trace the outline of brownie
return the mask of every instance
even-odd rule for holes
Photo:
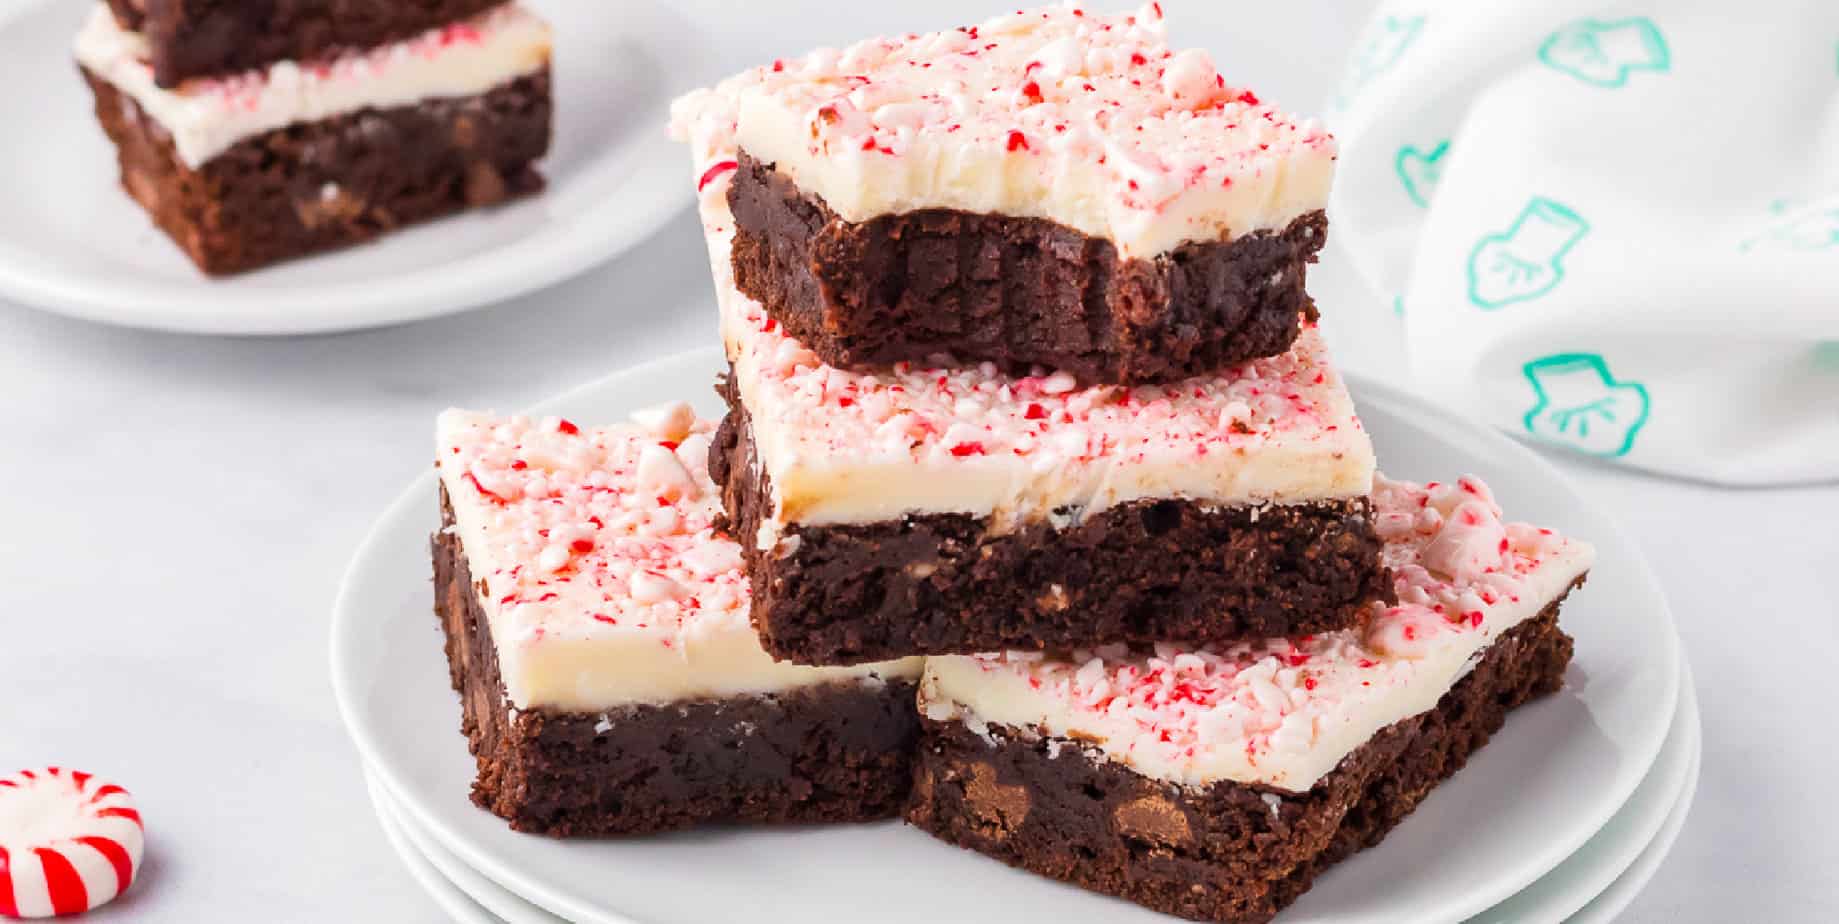
[[[876,523],[789,526],[775,550],[741,542],[753,595],[752,618],[766,649],[778,659],[810,664],[850,664],[907,656],[1064,648],[1116,642],[1222,642],[1327,631],[1348,626],[1370,599],[1392,599],[1367,498],[1290,505],[1213,507],[1181,499],[1124,503],[1066,523],[1035,522],[1006,533],[992,533],[983,519],[965,514],[921,514]],[[736,397],[731,375],[720,388],[731,409],[711,446],[710,474],[721,487],[731,535],[754,536],[773,505],[771,481],[756,460],[747,410]]]
[[[532,165],[548,150],[552,108],[547,68],[472,97],[429,100],[403,107],[362,110],[316,122],[293,125],[241,141],[194,169],[178,158],[170,134],[132,99],[85,69],[84,75],[94,93],[96,115],[117,149],[122,186],[204,272],[234,274],[282,260],[364,241],[404,225],[537,192],[544,182]]]
[[[142,32],[147,40],[156,82],[162,87],[175,88],[186,78],[237,72],[281,61],[315,58],[340,48],[365,48],[398,41],[498,6],[506,0],[107,0],[115,16],[124,28]]]
[[[570,837],[658,832],[711,823],[821,823],[875,820],[897,816],[907,794],[918,727],[913,681],[877,683],[841,681],[779,694],[628,707],[601,713],[514,710],[506,700],[489,627],[458,539],[444,529],[433,538],[436,610],[445,634],[451,681],[462,700],[462,726],[479,769],[471,797],[477,805],[507,820],[515,831]],[[444,523],[453,518],[443,491]]]
[[[993,725],[979,733],[956,721],[925,721],[908,821],[938,837],[1024,869],[1190,919],[1248,924],[1269,920],[1303,893],[1323,870],[1365,847],[1374,846],[1499,730],[1509,710],[1561,687],[1573,642],[1556,624],[1560,598],[1495,641],[1475,666],[1430,711],[1392,724],[1356,750],[1307,792],[1297,794],[1229,781],[1191,787],[1150,779],[1074,742]]]
[[[988,361],[1022,375],[1035,366],[1063,370],[1088,383],[1141,383],[1170,381],[1218,371],[1238,362],[1285,353],[1316,310],[1305,289],[1306,270],[1325,241],[1326,219],[1321,211],[1305,214],[1280,231],[1259,231],[1222,240],[1186,244],[1155,258],[1122,258],[1113,244],[1048,220],[930,209],[852,222],[841,219],[817,196],[801,191],[789,177],[743,153],[727,197],[736,222],[732,256],[736,286],[828,364],[841,367],[881,367],[903,361],[923,363],[944,353],[961,362]]]

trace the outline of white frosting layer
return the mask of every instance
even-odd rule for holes
[[[763,650],[749,621],[749,591],[738,546],[712,529],[721,501],[705,469],[712,424],[695,419],[687,405],[675,405],[634,416],[639,425],[582,430],[556,417],[540,421],[449,410],[438,419],[439,474],[450,498],[457,531],[490,625],[507,694],[514,707],[594,712],[629,705],[773,692],[843,680],[870,682],[918,676],[921,658],[839,668],[820,668],[775,661]]]
[[[233,76],[189,79],[173,90],[155,85],[144,36],[121,28],[106,6],[99,2],[75,42],[75,56],[83,67],[135,100],[142,110],[171,134],[180,159],[190,168],[200,166],[239,141],[294,124],[312,122],[363,109],[406,106],[428,99],[474,96],[542,69],[549,63],[551,40],[548,24],[516,3],[507,5],[404,41],[309,62],[284,61]]]
[[[711,177],[701,200],[727,353],[751,420],[757,454],[774,488],[774,513],[758,541],[767,548],[782,525],[878,522],[913,513],[960,513],[992,518],[995,530],[1069,511],[1076,518],[1139,499],[1180,498],[1225,506],[1346,499],[1368,494],[1375,468],[1371,445],[1315,327],[1306,327],[1290,353],[1173,385],[1080,387],[1065,373],[1019,377],[1000,375],[991,365],[919,369],[902,364],[886,372],[853,372],[826,366],[767,317],[762,307],[736,290],[728,257],[732,228],[723,193],[731,172]]]
[[[1151,257],[1187,242],[1217,240],[1284,226],[1301,214],[1325,208],[1336,155],[1334,140],[1313,122],[1297,123],[1244,90],[1228,86],[1204,50],[1170,51],[1159,5],[1152,3],[1133,15],[1096,16],[1070,5],[1010,14],[977,26],[921,35],[870,39],[842,50],[824,49],[738,75],[713,92],[726,98],[739,148],[786,173],[805,192],[816,194],[846,221],[930,208],[1045,218],[1114,242],[1124,257]]]
[[[1229,780],[1305,792],[1384,727],[1428,710],[1469,671],[1493,641],[1562,595],[1592,564],[1593,547],[1533,526],[1504,523],[1485,485],[1468,477],[1452,485],[1421,486],[1378,479],[1374,494],[1386,563],[1394,572],[1399,605],[1372,604],[1356,628],[1327,634],[1187,651],[1160,645],[1150,652],[1111,647],[1056,661],[1025,653],[930,658],[921,687],[921,709],[934,720],[957,720],[979,729],[992,725],[1062,739],[1073,739],[1145,776],[1192,786]]]

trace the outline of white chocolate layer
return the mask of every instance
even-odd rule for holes
[[[711,179],[701,201],[727,353],[752,424],[756,450],[773,486],[774,511],[757,541],[768,548],[782,526],[878,522],[909,514],[960,513],[989,518],[998,530],[1049,517],[1081,518],[1133,500],[1175,498],[1222,506],[1305,503],[1365,496],[1375,471],[1371,444],[1315,327],[1306,327],[1290,353],[1245,364],[1227,373],[1170,385],[1080,388],[1065,374],[1006,377],[989,365],[863,373],[829,367],[771,322],[760,305],[736,290],[728,257],[732,226],[723,196],[731,172]]]
[[[1012,13],[975,27],[864,41],[845,49],[822,49],[745,73],[717,90],[734,98],[737,147],[777,168],[848,221],[932,208],[1048,219],[1116,244],[1123,258],[1156,256],[1187,242],[1219,240],[1285,226],[1302,215],[1325,207],[1337,151],[1334,140],[1314,122],[1296,122],[1242,89],[1229,87],[1204,50],[1170,50],[1159,5],[1152,3],[1133,15],[1097,16],[1072,5]]]
[[[1093,751],[1149,777],[1196,787],[1226,780],[1305,792],[1383,728],[1431,709],[1503,633],[1536,615],[1590,569],[1593,547],[1526,524],[1506,524],[1485,485],[1473,479],[1423,486],[1379,479],[1374,494],[1386,565],[1393,570],[1400,604],[1373,603],[1355,628],[1305,637],[1190,650],[1161,645],[1144,652],[1114,646],[1054,661],[1029,652],[929,659],[921,687],[921,712],[933,719],[1078,741]]]
[[[284,61],[233,76],[190,79],[169,90],[154,83],[145,37],[121,28],[105,4],[99,2],[75,42],[75,56],[82,67],[127,95],[171,135],[181,162],[196,169],[240,141],[294,124],[308,123],[364,109],[407,106],[424,100],[478,95],[548,66],[551,45],[550,27],[538,16],[513,3],[404,41],[309,62]]]
[[[623,706],[774,692],[839,681],[878,682],[919,676],[919,657],[835,669],[776,662],[763,650],[749,621],[750,596],[738,545],[712,530],[721,502],[705,468],[712,425],[679,405],[635,417],[642,425],[584,429],[557,418],[536,421],[449,410],[438,420],[438,472],[449,496],[458,535],[490,626],[508,699],[517,708],[596,712]]]

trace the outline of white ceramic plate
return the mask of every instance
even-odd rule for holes
[[[335,606],[332,643],[333,678],[347,726],[363,755],[410,817],[463,862],[557,915],[586,922],[667,922],[724,919],[743,913],[763,921],[854,914],[871,903],[888,920],[980,919],[1013,914],[1067,921],[1162,920],[1149,912],[1017,872],[892,824],[813,830],[708,831],[646,840],[566,842],[520,836],[467,801],[474,765],[457,735],[458,715],[431,607],[426,542],[436,523],[433,474],[419,479],[392,505],[359,550]],[[1421,479],[1483,472],[1512,516],[1550,525],[1597,542],[1600,558],[1589,586],[1567,605],[1563,621],[1579,643],[1567,691],[1517,712],[1510,727],[1376,849],[1336,868],[1285,916],[1287,921],[1388,922],[1458,921],[1497,904],[1553,869],[1607,823],[1648,772],[1672,722],[1679,679],[1677,645],[1668,609],[1643,560],[1626,538],[1536,455],[1503,436],[1383,386],[1355,383],[1363,418],[1393,476]],[[688,397],[705,413],[717,412],[709,384],[722,366],[717,349],[682,354],[628,370],[546,403],[538,410],[584,421],[622,420],[633,408]],[[888,895],[924,895],[927,900],[888,905]]]
[[[1654,876],[1676,842],[1683,828],[1695,796],[1702,767],[1702,757],[1694,761],[1683,797],[1674,807],[1655,838],[1628,869],[1606,889],[1571,918],[1568,924],[1609,924],[1617,920]]]
[[[367,779],[371,798],[379,824],[392,848],[402,860],[412,876],[429,894],[443,911],[458,924],[499,924],[496,919],[446,877],[407,837],[406,832],[390,805],[388,796],[382,793],[377,782]]]
[[[406,850],[415,855],[413,863],[405,856],[413,873],[418,864],[442,879],[442,885],[449,889],[455,889],[486,919],[514,924],[567,924],[563,920],[516,896],[459,861],[412,821],[404,817],[394,798],[372,773],[366,771],[366,783],[375,811],[386,828],[394,830],[401,840],[394,844],[400,853]],[[437,895],[435,899],[445,907],[445,896]]]
[[[203,276],[118,187],[113,149],[91,116],[92,102],[71,58],[70,43],[92,0],[0,0],[0,60],[12,92],[0,96],[0,164],[0,279],[0,296],[65,314],[129,326],[217,334],[279,334],[333,331],[390,324],[456,312],[542,287],[589,268],[642,240],[690,202],[687,155],[665,136],[668,104],[676,93],[706,81],[720,65],[704,50],[702,33],[685,22],[669,3],[646,1],[525,0],[555,25],[556,137],[543,169],[550,188],[537,197],[412,228],[362,246],[219,281]]]
[[[1673,839],[1662,835],[1667,825],[1684,816],[1693,799],[1702,752],[1702,733],[1699,709],[1689,667],[1681,657],[1681,690],[1675,717],[1665,744],[1648,776],[1619,811],[1584,846],[1543,877],[1509,899],[1472,918],[1469,924],[1529,924],[1565,921],[1594,901],[1658,846],[1655,862],[1669,850]]]
[[[1470,924],[1531,924],[1562,921],[1581,907],[1596,920],[1607,920],[1636,894],[1669,849],[1691,803],[1695,791],[1702,744],[1698,707],[1687,670],[1682,675],[1682,689],[1672,728],[1651,771],[1620,811],[1581,849],[1522,892],[1470,919]],[[469,897],[511,924],[554,924],[561,920],[515,895],[458,860],[412,820],[404,817],[391,794],[367,772],[379,814],[387,814],[423,858]],[[1585,920],[1583,916],[1571,918],[1572,924]]]

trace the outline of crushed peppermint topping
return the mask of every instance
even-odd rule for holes
[[[713,89],[692,93],[673,107],[673,132],[694,144],[703,181],[741,148],[787,172],[851,221],[911,206],[1003,211],[991,202],[925,202],[929,191],[950,196],[978,188],[1005,202],[1052,200],[1056,187],[1077,186],[1088,213],[1049,216],[1089,234],[1112,237],[1125,253],[1162,251],[1178,243],[1266,227],[1321,206],[1337,145],[1314,121],[1296,121],[1227,81],[1206,51],[1170,49],[1160,8],[1153,3],[1130,15],[1094,16],[1073,4],[1006,14],[976,27],[868,39],[842,49],[824,48],[742,73]],[[1302,181],[1306,206],[1291,201],[1296,196],[1232,192],[1235,182],[1256,179],[1266,191]],[[978,180],[953,179],[935,190],[924,177],[977,170]],[[834,187],[800,173],[800,164],[822,164]],[[1300,156],[1321,166],[1301,180],[1288,166]]]
[[[635,413],[635,426],[587,428],[560,418],[495,417],[450,410],[439,421],[440,465],[456,516],[470,521],[483,546],[467,546],[474,579],[485,583],[485,598],[525,639],[647,632],[668,648],[687,633],[746,625],[749,596],[737,545],[713,531],[720,499],[706,471],[706,459],[714,424],[697,419],[687,406],[668,405]]]
[[[990,365],[924,368],[902,362],[885,371],[856,371],[827,366],[796,340],[769,326],[762,306],[750,300],[736,299],[731,307],[743,313],[731,326],[731,339],[745,355],[736,365],[748,379],[749,406],[757,428],[769,427],[797,441],[797,455],[814,458],[840,453],[876,460],[970,461],[993,456],[1021,457],[1038,469],[1155,459],[1199,459],[1211,453],[1253,452],[1272,444],[1337,446],[1357,440],[1358,422],[1316,327],[1307,324],[1290,353],[1243,364],[1220,374],[1163,385],[1078,387],[1066,373],[1009,376]]]

